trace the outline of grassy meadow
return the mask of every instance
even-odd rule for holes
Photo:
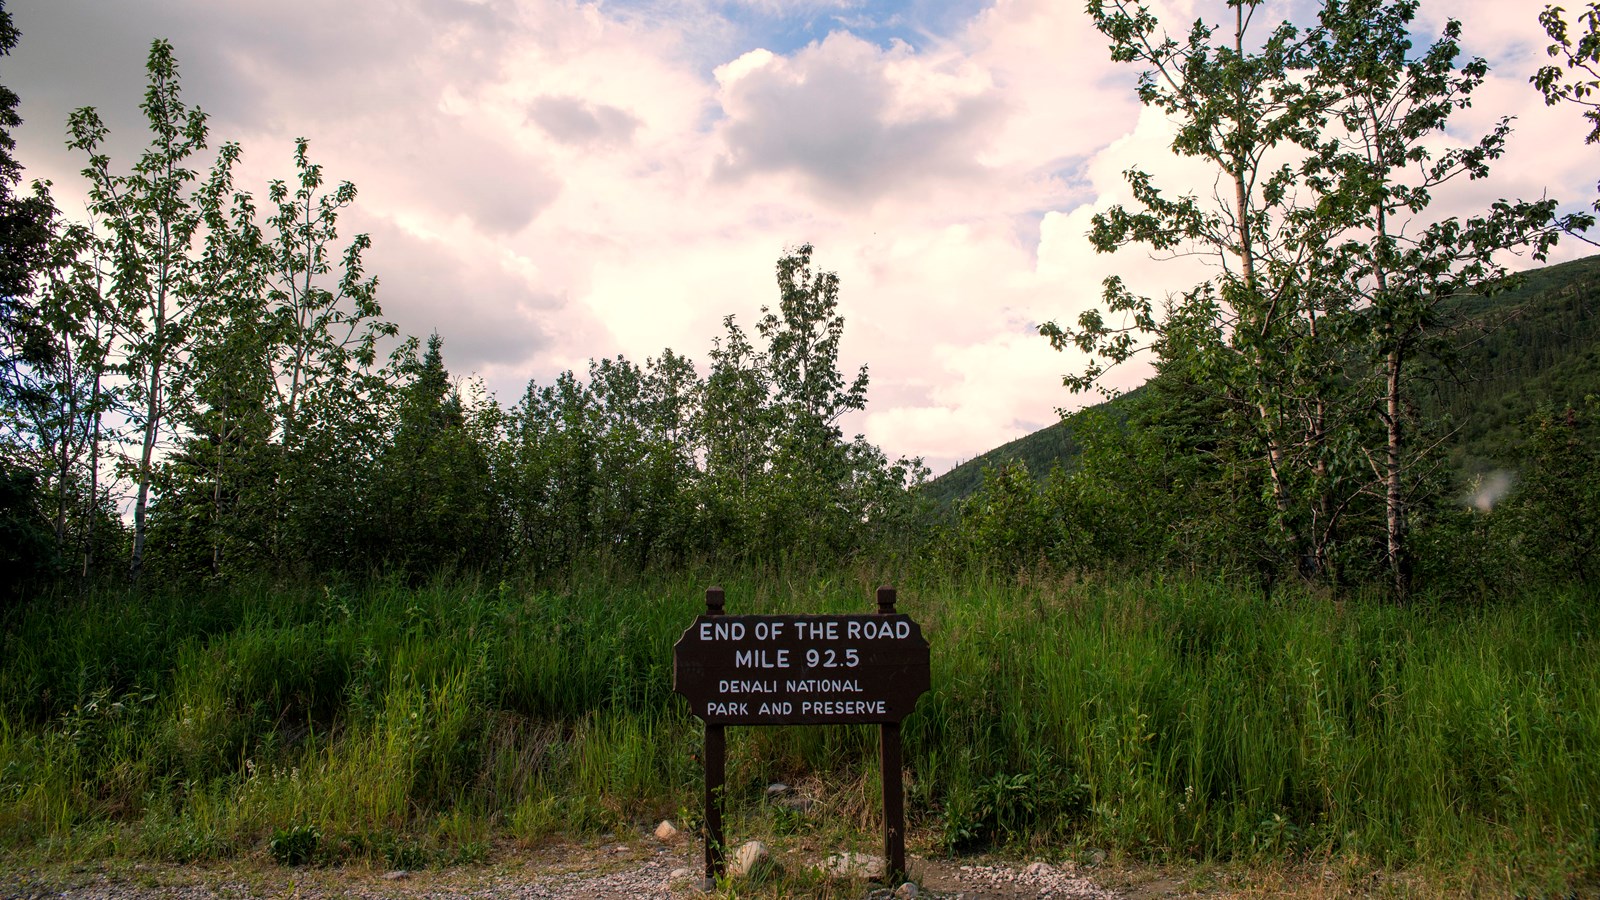
[[[695,825],[700,798],[699,725],[671,690],[671,645],[702,607],[705,586],[723,583],[730,613],[868,611],[876,581],[863,573],[622,575],[597,571],[552,586],[449,578],[418,589],[401,584],[253,586],[145,597],[121,593],[41,600],[10,612],[0,651],[0,855],[58,859],[130,857],[186,861],[265,853],[285,864],[365,859],[400,868],[477,861],[499,844],[651,827],[663,817]],[[1272,599],[1203,581],[962,578],[902,581],[899,607],[922,623],[933,648],[933,688],[904,726],[912,852],[955,853],[997,846],[1050,856],[1096,849],[1147,861],[1311,859],[1344,866],[1435,871],[1458,887],[1550,894],[1594,887],[1600,862],[1600,606],[1579,590],[1472,608],[1413,606],[1281,592]],[[729,729],[730,839],[832,828],[871,844],[877,809],[875,732],[865,727]],[[763,787],[778,779],[822,792],[817,811],[798,814],[763,802]]]

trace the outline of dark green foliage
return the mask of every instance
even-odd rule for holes
[[[1074,773],[1057,765],[1047,765],[1038,769],[1014,774],[996,773],[978,782],[967,791],[954,792],[945,802],[942,842],[948,852],[965,852],[990,846],[1020,843],[1030,838],[1042,827],[1068,827],[1083,820],[1089,811],[1090,790]]]
[[[1470,315],[1454,337],[1458,348],[1444,361],[1426,370],[1426,387],[1419,398],[1418,415],[1422,421],[1439,422],[1447,435],[1453,469],[1466,477],[1478,476],[1496,468],[1515,467],[1527,458],[1525,423],[1544,405],[1582,407],[1585,397],[1600,391],[1600,257],[1591,257],[1522,274],[1514,288],[1490,297],[1470,300],[1465,311]]]
[[[39,277],[50,265],[52,233],[56,225],[54,205],[41,185],[30,195],[17,195],[23,169],[13,156],[15,140],[11,132],[22,123],[16,111],[20,98],[6,86],[0,84],[0,410],[0,523],[0,609],[12,601],[22,585],[54,573],[60,558],[45,508],[50,499],[49,485],[24,442],[13,435],[25,410],[38,407],[39,391],[30,371],[51,364],[56,350],[49,325],[50,304],[34,296]],[[21,38],[10,15],[0,1],[0,57],[8,56]]]
[[[481,568],[492,564],[503,546],[498,505],[490,479],[489,450],[485,443],[498,423],[469,422],[466,408],[443,363],[441,337],[432,334],[422,359],[410,361],[404,372],[410,383],[402,392],[394,433],[378,462],[374,491],[378,514],[370,526],[368,553],[375,563],[386,562],[418,577],[454,567]]]
[[[963,512],[958,532],[976,565],[1021,569],[1043,562],[1062,568],[1125,566],[1192,572],[1215,571],[1270,586],[1302,562],[1284,557],[1261,499],[1270,489],[1243,459],[1250,445],[1249,427],[1179,361],[1170,361],[1141,389],[1064,419],[1062,423],[979,457],[987,475],[983,484],[954,493],[968,473],[956,469],[928,485],[928,493],[947,492]],[[1583,409],[1587,395],[1600,395],[1600,322],[1592,308],[1600,258],[1590,258],[1519,274],[1508,288],[1462,299],[1447,353],[1422,371],[1418,402],[1410,412],[1419,440],[1439,444],[1453,465],[1426,467],[1414,490],[1420,588],[1432,594],[1469,598],[1524,589],[1557,571],[1518,549],[1540,531],[1535,517],[1470,512],[1467,499],[1484,480],[1522,479],[1551,454],[1531,443],[1550,426],[1533,424],[1541,407]],[[1321,564],[1328,581],[1344,587],[1381,576],[1380,549],[1369,541],[1340,539]],[[1344,497],[1339,516],[1345,536],[1381,527],[1381,498],[1361,489]],[[1013,470],[998,461],[1014,452],[1049,450],[1070,434],[1071,454],[1037,453]],[[1003,520],[1040,522],[1037,532],[1004,537],[996,523]],[[1594,449],[1594,438],[1579,427],[1578,444]],[[1551,504],[1580,495],[1550,492]],[[1566,565],[1557,581],[1579,572]]]
[[[1591,591],[1598,580],[1593,558],[1600,545],[1600,435],[1596,428],[1595,403],[1592,399],[1583,409],[1545,407],[1525,420],[1521,444],[1525,454],[1521,465],[1488,471],[1436,491],[1436,500],[1425,510],[1419,532],[1423,581],[1432,595],[1473,602],[1504,599],[1543,585],[1575,585]]]
[[[77,109],[69,119],[69,146],[87,155],[88,206],[94,231],[101,236],[96,250],[106,258],[105,294],[115,312],[120,337],[123,413],[138,436],[139,450],[133,468],[132,552],[129,561],[130,578],[139,579],[145,561],[150,500],[159,462],[157,451],[168,442],[186,398],[185,357],[205,316],[203,271],[195,248],[203,239],[204,214],[192,196],[197,175],[190,159],[208,145],[209,133],[206,114],[182,102],[177,61],[170,42],[152,41],[146,65],[147,87],[141,108],[150,132],[150,142],[126,173],[116,173],[104,149],[109,131],[94,108]]]
[[[1588,407],[1581,413],[1570,407],[1560,411],[1546,408],[1533,421],[1527,448],[1528,462],[1502,516],[1510,516],[1524,565],[1550,582],[1594,583],[1600,576],[1600,437],[1600,399],[1591,397]]]
[[[0,84],[0,372],[7,376],[0,379],[0,401],[13,402],[11,369],[18,364],[38,363],[44,349],[37,319],[39,310],[29,302],[38,272],[46,265],[54,207],[42,189],[31,195],[18,196],[16,190],[22,178],[22,168],[12,155],[16,144],[12,132],[22,121],[15,110],[20,98],[8,88]],[[0,57],[9,55],[21,36],[0,2]]]
[[[996,468],[985,467],[981,486],[960,506],[960,529],[975,564],[995,566],[1002,570],[1013,570],[1041,564],[1062,538],[1053,528],[1050,506],[1040,486],[1020,462],[1011,462]]]
[[[1087,7],[1096,27],[1110,40],[1113,60],[1141,64],[1140,101],[1165,113],[1176,127],[1171,152],[1210,166],[1222,188],[1207,196],[1190,185],[1163,186],[1141,169],[1126,172],[1134,203],[1095,214],[1089,240],[1103,253],[1137,243],[1160,253],[1205,256],[1218,274],[1158,304],[1115,278],[1106,280],[1102,306],[1082,312],[1071,327],[1046,322],[1039,330],[1058,349],[1072,348],[1089,356],[1082,374],[1064,379],[1075,392],[1094,387],[1108,369],[1147,349],[1222,404],[1235,468],[1256,468],[1268,488],[1264,496],[1266,569],[1338,584],[1344,559],[1366,557],[1372,534],[1381,534],[1382,563],[1397,599],[1412,591],[1412,511],[1426,493],[1430,437],[1413,420],[1419,364],[1439,353],[1465,295],[1491,291],[1504,277],[1503,250],[1525,248],[1540,261],[1560,237],[1593,224],[1588,214],[1558,215],[1555,200],[1495,202],[1477,216],[1430,219],[1425,211],[1449,182],[1483,177],[1504,151],[1509,118],[1456,148],[1438,153],[1430,144],[1487,76],[1484,60],[1461,58],[1461,23],[1451,20],[1425,47],[1414,44],[1415,0],[1328,0],[1308,25],[1284,21],[1256,35],[1255,2],[1234,3],[1227,30],[1199,20],[1175,37],[1137,0],[1098,0]],[[1383,516],[1360,516],[1356,503],[1373,493],[1383,498]]]
[[[47,520],[41,509],[39,485],[33,473],[15,466],[8,460],[0,459],[0,572],[0,611],[19,599],[24,586],[38,589],[55,570],[57,562],[54,544]]]
[[[297,825],[275,830],[269,841],[269,851],[274,861],[283,866],[301,866],[311,862],[317,851],[321,836],[319,830],[313,825]]]
[[[529,385],[521,401],[503,417],[503,437],[495,452],[494,475],[515,562],[537,572],[557,571],[586,556],[598,555],[639,566],[676,565],[695,558],[772,561],[787,557],[824,562],[855,553],[900,553],[919,544],[929,512],[913,490],[927,474],[918,460],[891,461],[861,437],[846,442],[835,421],[865,403],[866,371],[862,369],[847,387],[836,365],[843,320],[837,313],[838,278],[831,273],[812,273],[808,245],[778,261],[779,310],[766,313],[758,326],[766,347],[758,349],[730,315],[710,352],[711,370],[702,380],[692,361],[669,350],[641,366],[621,357],[590,362],[587,382],[567,371],[550,386]]]
[[[1139,391],[1064,419],[1081,446],[1070,470],[1058,465],[1045,480],[1035,480],[1019,462],[985,470],[983,485],[960,504],[957,531],[973,565],[1001,570],[1040,566],[1081,571],[1158,568],[1194,572],[1211,571],[1246,580],[1271,579],[1276,560],[1266,521],[1257,504],[1265,487],[1237,462],[1236,437],[1229,432],[1223,413],[1174,368],[1157,376]]]
[[[161,578],[189,581],[235,575],[269,555],[273,493],[281,457],[272,444],[272,420],[267,402],[269,370],[262,364],[262,333],[244,316],[225,318],[221,327],[197,341],[189,363],[195,373],[193,392],[196,408],[184,412],[190,430],[179,450],[160,467],[156,498],[150,514],[151,571]]]

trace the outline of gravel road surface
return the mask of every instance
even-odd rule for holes
[[[94,900],[232,900],[239,898],[410,900],[425,898],[480,898],[602,900],[628,898],[675,900],[707,896],[697,890],[698,856],[684,847],[616,846],[610,847],[573,847],[542,851],[533,859],[454,869],[413,872],[385,872],[354,868],[285,869],[271,865],[200,867],[139,864],[106,871],[38,872],[0,871],[0,898]],[[1115,900],[1120,897],[1068,866],[1058,867],[1044,863],[980,864],[941,860],[912,860],[911,870],[917,889],[893,891],[864,882],[817,882],[817,893],[831,897],[865,897],[869,900],[898,900],[910,896],[940,900],[1018,900],[1040,898]]]

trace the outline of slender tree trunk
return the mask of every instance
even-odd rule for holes
[[[64,550],[70,495],[69,485],[70,479],[69,468],[71,457],[71,437],[76,431],[77,415],[76,388],[69,388],[74,399],[69,401],[67,416],[62,428],[57,461],[57,500],[53,528],[57,552]],[[72,379],[69,375],[68,384],[72,384]]]
[[[88,490],[85,502],[85,531],[83,542],[81,580],[86,582],[92,572],[96,553],[99,462],[102,420],[99,403],[101,377],[97,374],[94,380],[94,387],[91,395],[93,399],[93,430],[90,442],[90,470]]]
[[[1319,390],[1311,400],[1306,427],[1306,445],[1315,455],[1313,474],[1317,490],[1312,506],[1313,520],[1310,527],[1311,552],[1314,575],[1325,578],[1337,588],[1338,574],[1334,567],[1333,551],[1337,538],[1337,514],[1330,498],[1329,466],[1322,450],[1327,439],[1328,427],[1328,402]],[[1315,301],[1308,300],[1306,306],[1306,328],[1313,347],[1320,346],[1318,312]]]
[[[212,578],[220,577],[221,565],[222,505],[222,486],[226,458],[227,418],[224,411],[222,426],[219,430],[218,443],[218,457],[213,489],[213,506],[211,534],[212,550]]]
[[[1386,546],[1396,598],[1404,601],[1410,589],[1410,565],[1406,544],[1406,513],[1402,488],[1402,458],[1403,442],[1401,396],[1403,354],[1397,345],[1391,348],[1385,359],[1387,432],[1385,470],[1386,494]]]
[[[1278,511],[1278,530],[1298,563],[1302,540],[1288,520],[1290,501],[1284,476],[1285,454],[1271,411],[1263,400],[1254,404],[1262,422],[1267,452],[1267,465],[1274,504]],[[1254,236],[1250,221],[1250,194],[1246,176],[1248,162],[1245,158],[1235,155],[1229,162],[1229,172],[1233,182],[1236,224],[1238,233],[1241,268],[1247,295],[1252,301],[1256,300],[1259,286],[1254,255]],[[1236,5],[1235,52],[1243,59],[1244,2]],[[1249,112],[1242,92],[1238,97],[1234,115],[1236,123],[1244,123]],[[1269,307],[1260,322],[1261,340],[1270,332],[1274,312]],[[1253,361],[1258,374],[1263,374],[1259,355]]]
[[[161,412],[161,380],[164,351],[166,302],[165,291],[158,287],[153,334],[153,353],[151,359],[141,458],[138,474],[138,484],[134,513],[134,539],[130,563],[130,580],[137,584],[142,572],[146,535],[146,516],[153,469],[153,457],[159,431],[159,419]]]
[[[1405,600],[1410,588],[1410,563],[1407,549],[1402,467],[1404,444],[1401,395],[1405,344],[1406,339],[1391,322],[1380,332],[1387,345],[1384,349],[1384,407],[1386,423],[1384,474],[1386,555],[1388,559],[1396,600]],[[1380,254],[1375,271],[1378,288],[1377,303],[1393,303],[1388,296],[1388,272],[1381,255],[1388,242],[1386,208],[1380,200],[1375,209],[1376,232]]]
[[[130,579],[137,584],[142,570],[146,532],[146,515],[152,476],[153,455],[158,431],[157,421],[159,382],[159,367],[152,367],[151,397],[146,409],[147,420],[145,424],[142,445],[141,463],[138,472],[138,485],[134,513],[134,539],[130,563]]]
[[[94,362],[94,373],[91,384],[89,408],[90,420],[87,424],[85,437],[89,458],[88,488],[84,498],[83,513],[84,528],[80,538],[82,561],[80,576],[80,586],[86,582],[92,573],[96,555],[99,471],[103,418],[103,378],[105,370],[105,347],[115,340],[116,333],[113,325],[109,335],[103,335],[96,329],[96,347],[100,355]],[[106,343],[100,343],[103,336]]]

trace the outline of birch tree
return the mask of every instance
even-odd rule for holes
[[[1101,252],[1140,243],[1159,252],[1203,254],[1217,263],[1221,274],[1159,305],[1114,279],[1107,281],[1102,309],[1089,309],[1071,328],[1049,323],[1041,329],[1056,348],[1075,347],[1092,355],[1085,373],[1065,379],[1075,391],[1091,387],[1106,370],[1144,348],[1189,367],[1240,411],[1248,410],[1285,556],[1304,572],[1330,578],[1347,517],[1365,495],[1381,502],[1384,561],[1397,597],[1410,591],[1407,515],[1415,460],[1406,422],[1413,364],[1437,347],[1457,301],[1466,294],[1493,290],[1507,272],[1504,254],[1515,249],[1541,259],[1561,233],[1586,227],[1588,216],[1558,217],[1556,201],[1498,201],[1477,216],[1439,217],[1429,207],[1448,183],[1484,177],[1505,148],[1511,121],[1504,118],[1485,135],[1464,141],[1444,133],[1453,113],[1466,106],[1488,70],[1483,60],[1460,60],[1460,22],[1448,22],[1439,38],[1418,51],[1411,40],[1416,0],[1325,0],[1314,25],[1278,24],[1258,43],[1250,34],[1256,1],[1229,2],[1231,30],[1198,22],[1182,41],[1168,35],[1148,9],[1129,0],[1105,0],[1089,8],[1097,27],[1112,40],[1112,59],[1147,65],[1138,83],[1141,100],[1166,112],[1177,124],[1172,152],[1210,162],[1218,172],[1218,189],[1208,198],[1192,190],[1171,196],[1139,169],[1126,173],[1136,205],[1095,216],[1090,239]]]
[[[196,261],[191,251],[203,219],[190,194],[197,176],[188,161],[207,144],[208,130],[205,113],[182,102],[175,55],[168,41],[153,41],[147,60],[148,85],[142,107],[153,139],[128,174],[115,174],[103,149],[108,130],[94,108],[79,108],[69,119],[70,147],[88,154],[89,210],[107,241],[112,270],[108,288],[124,327],[125,357],[122,370],[127,379],[128,415],[137,435],[135,452],[128,466],[135,488],[130,576],[137,581],[144,563],[147,513],[159,447],[169,434],[171,412],[182,401],[184,353],[189,341],[189,315],[196,301]]]

